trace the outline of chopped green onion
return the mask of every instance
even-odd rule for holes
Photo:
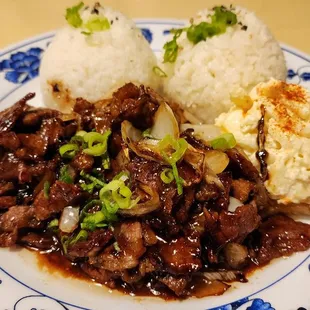
[[[88,235],[87,231],[83,230],[80,230],[78,234],[70,240],[69,244],[72,245],[78,242],[79,241],[83,241],[87,240],[88,236]]]
[[[73,179],[71,175],[69,174],[68,169],[68,165],[65,165],[61,167],[59,175],[59,180],[68,184],[72,184],[73,183]]]
[[[170,31],[174,33],[174,36],[172,40],[168,42],[167,41],[163,47],[164,51],[164,63],[168,62],[172,63],[176,60],[179,48],[178,44],[177,43],[177,38],[179,38],[183,31],[183,29],[179,29]]]
[[[82,183],[81,185],[80,183],[80,186],[83,190],[88,192],[88,193],[92,194],[96,186],[96,184],[95,183],[91,183],[87,184],[86,183]]]
[[[49,181],[45,181],[43,190],[44,196],[47,200],[49,197],[50,187],[50,183]]]
[[[188,144],[184,138],[175,139],[170,135],[166,135],[158,144],[158,146],[162,155],[166,161],[170,164],[175,163],[181,159],[185,153],[188,147]]]
[[[92,32],[97,32],[104,31],[110,29],[110,25],[109,20],[105,17],[94,17],[90,19],[82,26],[84,27],[90,32],[88,33],[87,31],[87,35],[90,34],[94,33]]]
[[[80,222],[82,222],[85,217],[89,214],[88,211],[90,209],[95,206],[103,207],[102,206],[102,202],[99,200],[93,200],[89,202],[85,205],[80,214]]]
[[[89,155],[94,156],[100,156],[104,155],[107,151],[107,147],[108,139],[111,134],[111,130],[107,130],[103,135],[99,133],[95,132],[91,132],[87,133],[83,136],[84,140],[84,141],[88,143],[88,148],[84,149],[83,152]]]
[[[152,140],[153,136],[149,133],[151,133],[151,128],[149,128],[147,129],[142,132],[142,136],[145,138],[151,138]]]
[[[190,27],[173,30],[169,31],[174,34],[173,39],[165,44],[163,48],[165,52],[164,53],[164,63],[169,62],[174,63],[178,55],[179,47],[177,43],[177,39],[182,33],[184,31],[186,32],[188,40],[194,44],[204,41],[208,38],[224,33],[228,27],[237,24],[237,15],[231,11],[222,6],[218,6],[213,9],[214,13],[211,17],[211,23],[206,22],[202,22],[197,25],[192,24]]]
[[[153,70],[154,73],[160,77],[167,77],[167,75],[160,67],[156,66],[154,66],[152,70]]]
[[[188,144],[184,138],[175,139],[170,135],[168,135],[160,141],[158,145],[158,146],[163,157],[167,163],[171,165],[172,169],[172,172],[177,185],[177,191],[180,196],[183,192],[183,179],[179,177],[178,171],[177,168],[177,163],[184,155],[188,147]]]
[[[211,17],[211,23],[206,22],[202,22],[197,25],[192,24],[187,30],[187,36],[188,40],[195,44],[199,43],[201,41],[205,41],[206,39],[226,32],[227,27],[235,25],[237,22],[237,18],[236,14],[222,6],[220,7],[218,6],[213,9],[215,13]]]
[[[53,229],[59,226],[59,220],[57,219],[53,219],[52,222],[51,220],[47,226],[48,229]]]
[[[236,146],[236,141],[234,135],[231,133],[225,133],[210,141],[211,147],[214,149],[218,149],[223,150],[230,149]]]
[[[65,235],[61,237],[61,241],[60,239],[63,248],[64,254],[67,254],[67,249],[69,245],[70,239],[70,237],[66,235]]]
[[[93,183],[88,184],[84,183],[80,184],[80,187],[84,190],[92,194],[95,188],[97,188],[99,189],[106,185],[105,184],[105,183],[97,178],[91,175],[86,173],[82,170],[80,174],[83,178],[92,182]]]
[[[82,17],[81,19],[80,13],[79,11],[83,8],[84,4],[85,3],[81,2],[77,5],[66,9],[66,13],[65,17],[68,23],[72,26],[76,28],[82,26],[83,22]]]
[[[104,215],[101,211],[96,211],[98,212],[91,214],[92,213],[88,213],[81,224],[81,228],[84,229],[91,230],[91,231],[95,230],[97,226],[105,220],[105,216]]]
[[[107,184],[105,183],[101,180],[91,175],[86,173],[82,170],[80,173],[80,174],[82,177],[95,183],[101,187],[105,186]]]
[[[121,250],[119,246],[118,242],[114,242],[113,244],[114,248],[117,252],[121,252]]]
[[[79,148],[76,144],[69,143],[64,145],[59,148],[59,152],[61,156],[61,157],[66,158],[72,159],[76,154],[78,152]]]
[[[87,231],[83,230],[79,230],[81,231],[75,236],[71,236],[65,235],[61,237],[61,241],[63,248],[65,254],[67,254],[67,252],[68,246],[73,245],[79,241],[83,241],[87,240],[88,236],[88,235]]]
[[[178,170],[176,164],[177,163],[173,163],[172,165],[171,163],[173,175],[176,182],[178,195],[184,194],[183,193],[183,186],[184,180],[180,177],[179,176]]]
[[[166,184],[167,184],[171,183],[174,179],[174,175],[173,174],[172,169],[168,168],[166,168],[161,172],[160,176],[161,180]]]
[[[76,136],[84,137],[85,135],[86,133],[87,135],[87,132],[83,130],[79,130],[81,131],[76,132]]]
[[[108,169],[110,168],[110,159],[107,152],[106,153],[102,155],[102,164],[103,168],[107,170]]]

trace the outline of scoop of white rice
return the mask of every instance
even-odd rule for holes
[[[84,23],[94,16],[104,16],[109,20],[111,27],[105,31],[95,32],[89,36],[82,34],[82,28],[73,28],[69,24],[59,31],[45,53],[40,68],[41,88],[45,105],[56,108],[69,112],[77,97],[82,97],[93,103],[107,97],[119,87],[128,82],[150,86],[156,89],[159,85],[158,78],[152,69],[157,65],[157,60],[148,43],[139,29],[135,26],[134,22],[119,12],[107,7],[97,7],[98,14],[92,13],[92,7],[81,9],[80,13]]]
[[[187,109],[203,123],[212,123],[217,116],[231,107],[231,98],[245,96],[256,85],[260,82],[268,81],[272,77],[281,80],[285,80],[287,71],[283,54],[279,45],[270,32],[266,25],[252,12],[237,6],[233,11],[237,16],[238,22],[242,22],[226,29],[225,33],[202,41],[195,45],[188,40],[184,31],[177,41],[179,48],[177,59],[174,64],[166,63],[165,72],[169,75],[166,79],[164,88],[166,95]],[[196,25],[203,21],[210,22],[210,15],[214,14],[214,10],[205,10],[198,13],[197,17],[192,21]],[[247,26],[247,30],[242,30],[242,26]]]

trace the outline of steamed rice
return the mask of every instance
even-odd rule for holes
[[[82,34],[82,30],[68,25],[59,31],[44,54],[40,70],[41,86],[44,101],[47,106],[65,111],[70,110],[77,97],[82,97],[91,102],[95,102],[101,99],[109,97],[116,89],[128,82],[138,83],[158,89],[158,78],[152,69],[157,64],[157,60],[148,43],[134,23],[122,14],[107,7],[97,7],[100,16],[104,16],[109,20],[111,27],[105,31],[96,32],[89,36]],[[92,7],[80,10],[83,21],[87,21],[91,16]]]
[[[165,80],[164,91],[170,99],[179,103],[187,109],[203,123],[212,123],[219,114],[227,111],[232,105],[231,99],[235,97],[244,97],[256,85],[260,82],[268,81],[272,77],[281,80],[285,80],[287,71],[283,54],[279,45],[270,32],[266,25],[252,12],[237,6],[233,11],[237,16],[238,22],[242,22],[226,29],[226,33],[202,41],[195,45],[188,40],[184,32],[177,41],[180,48],[177,59],[174,64],[166,63],[165,72],[169,75]],[[195,25],[203,21],[210,21],[209,15],[215,12],[211,10],[200,11],[193,21]]]

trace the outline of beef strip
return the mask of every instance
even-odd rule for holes
[[[12,196],[1,196],[0,199],[0,210],[7,209],[11,207],[16,205],[16,197]]]
[[[294,220],[284,215],[275,215],[266,221],[259,227],[259,231],[261,235],[261,245],[259,249],[257,259],[260,264],[265,264],[271,260],[271,259],[276,258],[283,256],[288,256],[296,252],[300,251],[304,251],[310,248],[310,225],[303,223],[294,221]]]
[[[40,135],[43,139],[47,136],[47,145],[50,146],[59,143],[59,139],[63,136],[63,128],[59,120],[57,119],[46,119],[42,121],[42,124],[40,130]]]
[[[30,232],[24,236],[20,238],[19,243],[25,246],[43,251],[54,251],[58,249],[59,247],[59,242],[57,238],[54,235],[46,233],[36,233]]]
[[[192,240],[181,237],[176,239],[175,239],[168,243],[161,244],[159,252],[168,271],[173,274],[185,274],[193,272],[197,272],[202,266],[200,258],[200,246],[195,242],[190,241]]]
[[[245,202],[249,199],[251,192],[253,192],[255,185],[254,183],[244,179],[239,178],[241,179],[234,180],[232,181],[231,190],[232,196],[244,203]]]
[[[81,262],[80,266],[84,273],[88,275],[88,276],[96,281],[96,282],[101,283],[106,285],[110,288],[115,288],[115,284],[114,277],[113,273],[102,268],[98,268],[93,266],[86,262],[82,263]]]
[[[35,213],[34,208],[27,206],[12,206],[7,212],[0,216],[0,247],[13,246],[17,242],[18,238],[18,233],[19,229],[24,228],[40,228],[41,224],[35,217]]]
[[[14,184],[11,182],[7,182],[3,181],[1,182],[0,183],[0,196],[1,196],[5,194],[6,194],[11,191],[14,190]]]
[[[6,153],[8,154],[5,154],[0,163],[0,171],[1,179],[5,181],[12,181],[17,180],[22,183],[23,183],[23,173],[26,172],[26,165],[12,154],[10,153]]]
[[[212,211],[204,209],[204,213],[206,218],[206,230],[211,234],[212,238],[217,245],[222,245],[228,242],[234,242],[241,243],[249,233],[258,228],[261,219],[257,212],[257,208],[250,204],[238,207],[235,211],[236,212],[222,211],[219,213]]]
[[[89,233],[86,241],[80,241],[68,247],[68,252],[67,254],[70,259],[74,258],[93,257],[97,255],[99,251],[101,251],[108,243],[113,237],[113,232],[109,229],[99,229]]]
[[[35,215],[38,220],[44,220],[49,218],[53,214],[61,212],[66,206],[78,204],[81,197],[82,199],[81,190],[78,186],[60,181],[56,181],[50,188],[49,198],[45,197],[43,190],[38,194],[34,202]]]
[[[78,171],[82,171],[83,170],[87,172],[91,170],[94,164],[94,158],[91,156],[82,152],[79,152],[73,159],[71,162],[71,166],[78,170]]]
[[[110,101],[100,105],[96,105],[96,110],[92,113],[96,116],[94,117],[96,130],[99,132],[104,132],[107,128],[119,129],[120,125],[123,120],[127,120],[133,123],[134,126],[143,130],[151,127],[153,122],[152,117],[156,111],[159,105],[157,100],[149,89],[145,89],[142,85],[140,88],[131,83],[128,83],[116,91]]]
[[[163,283],[178,296],[181,296],[186,294],[187,292],[185,289],[188,283],[188,280],[184,277],[169,275],[167,275],[159,279],[159,281]]]
[[[73,111],[81,115],[81,124],[84,129],[88,131],[90,131],[95,127],[93,115],[95,108],[94,104],[93,104],[82,98],[77,98],[74,106]]]
[[[127,269],[131,269],[139,265],[139,258],[143,255],[146,250],[144,246],[143,241],[142,227],[140,222],[127,221],[119,224],[115,229],[115,237],[119,247],[120,251],[118,252],[113,245],[107,248],[100,254],[94,258],[90,258],[89,262],[96,267],[99,267],[111,271],[122,271]]]
[[[189,211],[195,200],[195,188],[193,187],[186,187],[188,188],[184,188],[184,195],[182,201],[181,200],[178,206],[178,208],[179,208],[176,213],[176,218],[179,222],[183,223],[186,222],[189,216]]]
[[[23,125],[31,127],[35,127],[40,125],[41,124],[43,119],[54,119],[60,115],[59,111],[46,108],[39,108],[37,109],[31,109],[27,111],[23,117],[22,121]]]
[[[18,134],[18,137],[23,147],[17,150],[15,153],[16,156],[21,159],[35,160],[44,156],[48,146],[48,138],[47,136],[43,137],[39,134]]]
[[[138,157],[134,157],[127,166],[127,168],[130,173],[133,183],[138,182],[146,185],[158,192],[160,197],[161,207],[166,215],[172,213],[172,209],[178,199],[177,194],[175,182],[168,184],[163,183],[160,177],[161,172],[166,168],[158,163],[157,163]]]
[[[230,161],[229,167],[234,173],[237,177],[238,178],[243,177],[248,180],[250,181],[257,182],[261,180],[260,176],[258,171],[246,156],[239,151],[238,149],[234,148],[232,149],[228,149],[226,152],[229,157]]]
[[[1,146],[9,150],[11,150],[13,151],[19,148],[20,144],[20,141],[15,132],[0,132],[0,146]]]
[[[0,132],[10,131],[14,126],[16,122],[22,114],[23,113],[29,109],[29,106],[25,103],[29,100],[32,99],[35,95],[34,93],[30,93],[16,103],[11,107],[4,110],[0,112]]]

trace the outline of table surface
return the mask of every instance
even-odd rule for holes
[[[179,18],[183,19],[188,18],[195,14],[198,10],[216,5],[222,4],[226,5],[231,3],[241,5],[253,10],[266,22],[277,39],[281,42],[288,44],[305,52],[310,54],[310,20],[309,16],[310,10],[310,0],[244,0],[232,1],[220,0],[216,1],[210,0],[190,0],[186,1],[182,0],[105,0],[103,3],[121,11],[132,18]],[[6,46],[17,42],[38,34],[57,29],[65,23],[64,16],[65,8],[76,4],[79,0],[0,0],[1,4],[0,17],[0,50]],[[90,4],[96,1],[84,0],[84,4]]]

